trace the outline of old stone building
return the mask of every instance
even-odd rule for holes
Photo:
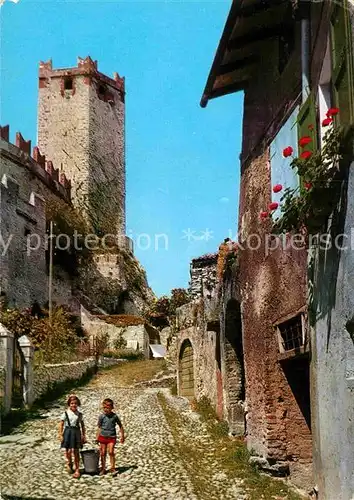
[[[209,254],[192,260],[190,268],[190,292],[193,300],[177,309],[175,329],[177,341],[176,346],[178,382],[178,393],[190,399],[206,396],[221,416],[222,413],[222,387],[217,381],[217,370],[220,370],[220,356],[219,321],[218,314],[212,319],[206,308],[206,304],[210,304],[211,299],[216,289],[216,276],[217,254]]]
[[[350,298],[353,287],[350,270],[352,266],[350,252],[323,251],[313,248],[312,275],[312,292],[315,296],[315,304],[309,304],[318,312],[313,323],[309,321],[307,298],[307,251],[303,245],[289,244],[289,238],[280,239],[272,236],[272,221],[267,214],[270,209],[274,219],[280,215],[278,204],[283,193],[272,189],[276,185],[296,189],[301,183],[291,166],[292,158],[282,152],[285,147],[292,149],[295,156],[301,153],[299,139],[313,133],[307,157],[323,144],[324,127],[333,121],[327,119],[329,108],[340,109],[334,123],[342,125],[353,123],[353,10],[351,2],[236,2],[232,4],[200,104],[205,107],[209,100],[233,92],[244,91],[244,106],[239,213],[239,301],[238,308],[243,341],[246,399],[246,428],[248,447],[260,457],[254,460],[267,469],[289,470],[294,483],[312,490],[321,499],[350,500],[354,494],[353,457],[353,396],[352,371],[354,348],[350,319],[353,315]],[[352,210],[343,201],[340,210],[342,223],[331,229],[333,238],[344,226],[349,231]],[[343,184],[343,193],[352,188],[349,164],[349,182]],[[314,475],[312,475],[312,454],[314,459]],[[231,334],[235,341],[237,329]]]
[[[193,298],[197,298],[206,294],[211,293],[211,291],[215,289],[217,281],[216,272],[216,267],[217,253],[215,254],[207,254],[193,259],[190,265],[190,294]]]
[[[150,325],[143,317],[128,315],[112,315],[92,314],[82,306],[81,309],[81,322],[84,330],[90,333],[90,341],[93,342],[95,338],[106,338],[106,348],[113,351],[124,348],[136,351],[140,351],[147,360],[150,356],[150,345],[160,344],[160,335],[158,330]]]
[[[145,272],[133,255],[133,243],[125,234],[125,181],[124,80],[115,74],[113,80],[98,71],[97,62],[88,57],[78,60],[77,68],[53,69],[51,62],[40,63],[39,74],[38,145],[31,150],[31,141],[25,141],[20,133],[16,133],[16,144],[11,144],[9,126],[1,127],[1,235],[3,240],[12,239],[8,249],[1,254],[1,293],[5,294],[10,307],[29,307],[35,300],[44,306],[49,300],[49,226],[53,222],[53,273],[51,290],[53,303],[66,306],[80,315],[80,304],[85,303],[86,307],[113,314],[140,314],[153,298],[153,293],[148,285]]]
[[[110,233],[125,236],[125,89],[124,80],[115,73],[113,79],[99,72],[97,62],[88,57],[84,59],[79,58],[77,68],[53,69],[52,61],[40,63],[39,72],[38,141],[40,151],[66,172],[72,183],[72,201],[85,212],[95,231],[104,234]]]
[[[0,143],[1,163],[0,175],[1,181],[0,215],[2,244],[0,263],[1,289],[7,296],[9,306],[28,307],[35,301],[44,304],[48,299],[48,271],[46,259],[46,250],[48,249],[46,204],[60,200],[69,204],[70,200],[71,186],[64,173],[56,170],[51,162],[42,163],[38,149],[34,148],[32,158],[30,142],[24,140],[20,133],[16,133],[16,144],[10,144],[9,139],[9,127],[2,127]],[[64,269],[55,274],[53,284],[53,299],[59,303],[66,302],[71,295],[71,285],[68,275],[64,281],[64,286],[59,276],[63,278]]]
[[[244,406],[245,395],[244,378],[244,368],[238,282],[238,266],[236,261],[230,266],[226,266],[227,255],[235,255],[233,244],[222,244],[218,253],[205,255],[192,260],[190,268],[190,293],[193,301],[177,309],[174,328],[177,340],[176,350],[178,381],[178,393],[191,399],[205,397],[209,400],[219,418],[228,422],[230,434],[244,437],[245,431]]]

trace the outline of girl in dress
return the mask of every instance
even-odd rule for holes
[[[67,410],[62,414],[59,426],[59,438],[61,442],[61,448],[66,449],[66,466],[69,473],[73,473],[72,455],[74,458],[74,465],[75,471],[73,477],[78,478],[80,477],[79,463],[80,462],[79,451],[84,443],[86,442],[86,433],[83,419],[83,415],[78,409],[81,404],[77,396],[73,395],[70,395],[67,401]]]

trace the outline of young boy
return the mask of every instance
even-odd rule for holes
[[[124,431],[123,426],[117,414],[113,412],[114,403],[113,403],[112,399],[107,398],[102,402],[103,410],[103,414],[100,415],[98,421],[97,440],[100,445],[101,467],[100,475],[104,475],[106,472],[105,468],[106,464],[106,459],[107,447],[110,458],[110,472],[115,473],[115,457],[114,448],[117,439],[116,434],[116,425],[118,425],[120,430],[120,443],[124,444]]]

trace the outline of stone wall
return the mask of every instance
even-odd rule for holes
[[[105,368],[118,365],[119,364],[127,362],[127,360],[125,359],[121,359],[105,357],[101,357],[98,362],[98,366],[101,368]]]
[[[35,154],[36,148],[31,153],[31,141],[24,141],[20,133],[16,132],[16,144],[10,143],[10,132],[9,127],[0,127],[1,132],[0,145],[1,162],[0,169],[1,176],[5,174],[12,176],[20,186],[21,194],[23,197],[29,199],[31,192],[35,192],[46,200],[51,198],[60,199],[70,203],[71,189],[71,184],[63,170],[59,170],[60,165],[54,164],[41,155]]]
[[[79,269],[79,275],[76,281],[77,287],[95,303],[99,307],[109,314],[122,314],[141,315],[151,302],[154,295],[148,284],[145,271],[131,252],[120,249],[116,251],[101,253],[95,252],[92,259]]]
[[[318,497],[322,500],[352,500],[354,496],[354,457],[352,452],[354,440],[354,303],[353,297],[354,279],[354,267],[353,250],[350,244],[354,222],[352,195],[354,191],[354,161],[349,167],[347,191],[343,190],[343,196],[339,204],[340,218],[331,233],[332,243],[339,234],[346,235],[338,240],[343,246],[341,250],[334,247],[310,252],[310,260],[314,273],[310,277],[313,281],[315,302],[312,304],[316,320],[311,329],[311,407],[314,444],[314,466],[315,482],[318,487]],[[317,41],[316,54],[311,69],[317,79],[321,68],[320,63],[323,59],[329,27],[325,12],[331,8],[330,4],[324,7]],[[354,2],[348,2],[351,25],[352,42],[354,45]]]
[[[43,306],[48,300],[48,273],[46,263],[46,251],[48,240],[45,230],[47,208],[60,202],[70,205],[71,185],[62,171],[54,168],[53,163],[40,154],[38,149],[34,148],[32,158],[30,141],[25,141],[20,133],[16,133],[16,145],[9,143],[10,129],[6,127],[0,127],[0,151],[1,155],[0,182],[4,175],[13,178],[17,187],[18,195],[16,199],[12,196],[10,201],[4,201],[10,198],[3,182],[2,187],[2,235],[6,242],[12,233],[12,242],[7,253],[0,257],[1,274],[2,278],[1,290],[7,294],[10,307],[29,307],[35,299]],[[140,314],[154,295],[149,288],[144,271],[132,253],[133,247],[130,239],[123,235],[117,241],[122,249],[114,253],[98,254],[91,262],[84,261],[84,265],[79,267],[77,276],[70,275],[58,265],[53,267],[52,297],[55,304],[71,306],[75,301],[74,296],[78,288],[88,295],[92,301],[109,312],[115,312],[120,308],[123,313]],[[43,214],[37,221],[39,204]],[[124,290],[128,292],[123,301],[121,295]],[[28,255],[26,247],[32,247]],[[37,208],[32,205],[35,199]]]
[[[294,396],[290,383],[288,370],[293,373],[292,369],[303,361],[295,361],[293,367],[280,363],[278,340],[276,334],[275,324],[297,314],[301,310],[306,311],[306,250],[295,249],[282,250],[280,246],[266,256],[266,234],[270,232],[270,223],[260,221],[259,214],[271,201],[271,183],[268,165],[269,154],[267,149],[261,156],[254,158],[241,178],[240,217],[243,222],[243,239],[240,244],[246,248],[239,253],[242,326],[246,384],[247,424],[247,439],[248,447],[264,457],[280,461],[289,460],[290,468],[294,481],[299,463],[304,462],[305,477],[300,479],[299,484],[309,486],[312,482],[310,470],[306,475],[307,464],[311,464],[312,446],[310,426]],[[252,233],[259,235],[261,243],[259,250],[247,248],[246,238]],[[302,395],[309,407],[309,378],[301,388]],[[309,362],[307,358],[307,371]]]
[[[316,301],[313,305],[317,320],[311,330],[312,359],[311,366],[311,393],[313,433],[314,433],[315,479],[319,489],[319,498],[326,500],[336,499],[351,500],[354,494],[354,458],[353,454],[354,430],[354,301],[353,293],[354,285],[354,263],[353,252],[349,245],[341,250],[334,248],[314,252],[312,257],[315,271],[313,276]],[[338,234],[348,235],[343,241],[350,241],[354,220],[354,211],[350,196],[354,191],[354,162],[350,168],[347,196],[348,204],[342,206],[342,223],[344,227],[337,227]]]
[[[300,23],[295,23],[296,37],[295,48],[281,74],[278,68],[278,42],[270,41],[262,45],[262,62],[258,70],[258,78],[254,78],[245,92],[239,218],[240,311],[241,317],[245,374],[247,443],[249,449],[273,462],[288,463],[293,481],[298,485],[309,488],[313,485],[311,471],[312,441],[309,418],[309,357],[283,362],[280,358],[280,348],[275,325],[302,312],[306,323],[306,250],[279,248],[267,254],[266,235],[271,232],[271,221],[260,221],[260,212],[266,209],[272,200],[272,183],[269,145],[301,98],[301,52]],[[251,235],[256,235],[260,244],[255,247]],[[301,388],[296,384],[301,376]]]
[[[125,137],[124,80],[117,75],[112,79],[98,72],[97,63],[88,58],[79,60],[77,68],[63,69],[53,69],[51,61],[40,64],[39,81],[38,139],[41,151],[52,158],[53,162],[62,166],[72,180],[74,203],[84,208],[85,212],[97,231],[104,233],[125,234]]]
[[[89,182],[89,197],[100,196],[100,210],[99,219],[104,231],[124,235],[126,230],[125,222],[125,114],[124,93],[115,86],[116,81],[107,83],[102,81],[98,73],[93,78],[90,85],[89,108],[89,165],[91,170]],[[103,91],[110,93],[111,100],[100,97],[100,89],[103,85]]]
[[[217,254],[209,254],[193,259],[190,266],[190,281],[189,290],[192,298],[194,299],[203,296],[215,288],[217,280],[216,272]]]
[[[107,335],[107,349],[115,349],[115,343],[122,338],[124,339],[126,348],[136,350],[142,351],[145,357],[149,358],[149,335],[144,323],[144,319],[140,324],[135,325],[117,326],[92,315],[82,307],[81,318],[83,328],[91,338],[98,336],[103,336]]]
[[[43,304],[47,299],[47,280],[45,256],[45,233],[46,229],[44,199],[32,192],[27,199],[21,197],[20,187],[15,180],[6,174],[3,174],[0,185],[1,236],[7,248],[2,249],[0,256],[0,263],[1,291],[5,293],[10,307],[29,307],[35,300]],[[29,234],[35,234],[38,239],[38,250],[32,252],[27,245]]]
[[[68,203],[70,199],[70,186],[65,176],[60,179],[59,171],[54,171],[45,159],[34,154],[40,163],[30,156],[30,143],[22,138],[21,134],[17,133],[16,145],[9,143],[9,128],[4,126],[1,130],[0,150],[1,156],[0,176],[1,186],[1,233],[5,244],[9,240],[9,246],[7,252],[1,252],[0,261],[1,290],[6,293],[10,307],[30,307],[35,300],[42,305],[48,300],[48,275],[46,261],[46,250],[48,243],[46,232],[46,208],[47,204],[60,199]],[[60,304],[66,304],[71,296],[71,282],[68,276],[64,279],[62,270],[55,269],[53,283],[53,300]]]
[[[230,432],[235,435],[243,436],[246,430],[245,425],[245,380],[244,365],[243,334],[241,314],[241,306],[239,284],[239,268],[236,262],[228,273],[224,275],[221,291],[221,296],[220,301],[222,305],[220,309],[220,365],[218,373],[222,387],[222,411],[229,425]]]
[[[176,314],[176,339],[177,367],[178,379],[177,377],[178,393],[183,395],[183,390],[181,378],[182,364],[181,356],[185,342],[190,342],[193,350],[193,368],[194,390],[194,396],[197,400],[204,396],[208,398],[215,409],[217,409],[218,398],[217,389],[217,374],[216,376],[217,365],[215,353],[216,353],[217,332],[211,330],[207,331],[204,319],[203,302],[201,299],[189,303],[177,309]]]
[[[34,401],[42,396],[56,384],[63,383],[70,380],[77,380],[84,376],[89,370],[93,370],[95,366],[95,359],[89,359],[87,360],[68,363],[54,364],[46,364],[35,367],[33,379],[33,391]]]

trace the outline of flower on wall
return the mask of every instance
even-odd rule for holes
[[[333,107],[334,108],[330,108],[327,112],[326,115],[329,119],[330,118],[333,116],[337,115],[339,112],[339,108]]]
[[[276,184],[273,188],[273,192],[276,193],[280,192],[283,188],[284,187],[280,184]]]
[[[312,138],[308,136],[303,136],[305,137],[300,138],[299,142],[299,146],[302,147],[303,147],[307,145],[312,142]]]
[[[293,153],[293,148],[291,146],[287,146],[289,147],[284,148],[283,153],[283,157],[285,158],[290,157]]]
[[[273,211],[277,209],[279,205],[277,202],[274,202],[270,203],[268,207],[270,211]]]
[[[332,122],[333,121],[332,118],[328,117],[322,121],[322,126],[324,127],[329,126]]]
[[[353,153],[352,146],[354,138],[354,124],[346,128],[333,126],[333,117],[339,113],[339,108],[330,108],[327,112],[327,118],[323,120],[322,127],[329,127],[324,136],[322,149],[315,151],[302,151],[298,157],[294,157],[291,163],[291,167],[298,174],[302,181],[301,185],[295,188],[286,188],[280,201],[280,216],[274,221],[274,214],[270,213],[270,217],[273,217],[273,232],[278,234],[286,232],[306,230],[307,234],[316,234],[326,226],[330,215],[336,207],[341,193],[342,185],[349,162],[353,159]],[[302,148],[311,143],[311,137],[305,136],[299,139],[299,147]],[[273,202],[268,207],[272,213]]]
[[[305,151],[301,153],[300,158],[303,159],[307,160],[308,159],[312,156],[312,152],[310,151]]]

